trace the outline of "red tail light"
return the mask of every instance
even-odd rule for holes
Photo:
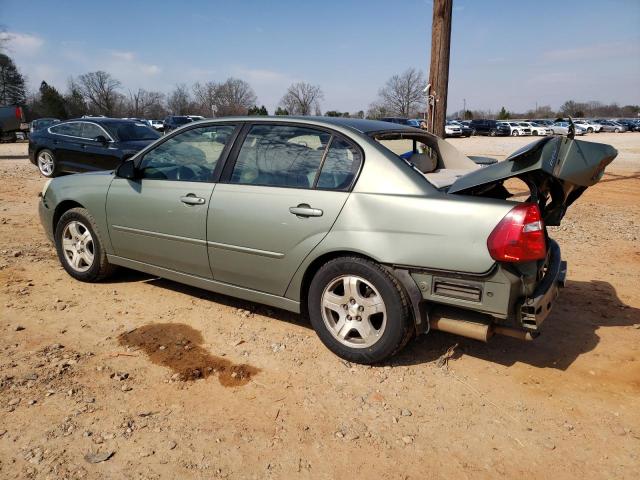
[[[16,119],[22,121],[23,118],[22,113],[22,108],[20,107],[16,107],[15,112]]]
[[[515,206],[500,222],[494,229],[487,240],[488,251],[493,259],[504,262],[522,262],[543,259],[546,255],[546,247],[544,227],[538,206],[532,202]]]

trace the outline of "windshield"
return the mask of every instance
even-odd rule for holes
[[[145,124],[136,122],[119,122],[106,125],[110,132],[116,136],[121,141],[152,140],[159,138],[160,134]]]

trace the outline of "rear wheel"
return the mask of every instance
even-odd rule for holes
[[[341,358],[357,363],[370,364],[382,361],[398,352],[409,340],[413,332],[412,322],[407,295],[394,277],[381,266],[369,260],[357,257],[341,257],[330,261],[321,267],[312,280],[308,294],[308,303],[310,320],[321,341],[333,352]]]
[[[537,136],[538,136],[538,132],[537,130],[533,130],[532,133],[532,135]]]
[[[615,128],[614,131],[616,133],[620,133],[621,130],[619,128]]]
[[[93,218],[85,208],[73,208],[63,214],[57,224],[55,234],[55,241],[59,259],[65,269],[72,277],[85,282],[97,282],[107,277],[114,271],[115,267],[108,263],[106,255]]]
[[[512,133],[512,136],[518,136],[519,134],[520,133],[516,130],[515,129]]]
[[[56,160],[54,154],[49,149],[44,149],[38,152],[37,159],[37,165],[40,172],[43,176],[50,178],[56,176],[57,171],[57,167]]]
[[[489,136],[494,137],[496,136],[496,131],[494,130],[490,130],[489,135]]]
[[[587,129],[587,133],[593,133],[593,131],[594,131],[592,127],[588,127]]]

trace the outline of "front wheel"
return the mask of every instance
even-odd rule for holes
[[[489,135],[489,136],[494,137],[496,136],[496,131],[494,130],[490,130]]]
[[[330,261],[321,267],[312,280],[308,294],[308,306],[310,319],[313,327],[325,346],[341,358],[357,363],[370,364],[380,362],[397,353],[411,338],[413,331],[412,322],[407,295],[396,279],[380,265],[369,260],[358,257],[341,257]]]
[[[512,136],[518,136],[519,134],[520,133],[516,130],[515,129],[512,133]]]
[[[619,128],[615,128],[614,131],[616,133],[620,133],[621,130]]]
[[[73,208],[64,213],[58,222],[55,232],[55,243],[60,262],[69,275],[80,281],[91,282],[97,282],[109,276],[115,267],[108,263],[103,244],[97,232],[95,221],[88,211],[83,208]]]
[[[37,158],[37,165],[40,172],[44,177],[51,178],[56,176],[57,170],[57,166],[55,156],[52,151],[47,149],[43,149],[38,153]]]

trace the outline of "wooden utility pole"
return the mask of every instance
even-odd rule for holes
[[[430,132],[440,137],[444,137],[447,105],[451,27],[452,11],[453,0],[433,0],[432,36],[429,81],[430,87],[427,92],[428,104],[427,108],[428,114],[427,125]]]

